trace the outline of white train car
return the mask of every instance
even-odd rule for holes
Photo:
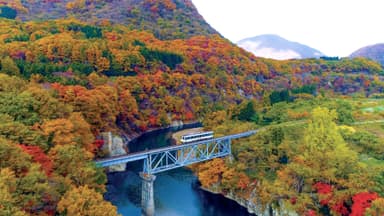
[[[182,144],[198,141],[203,140],[209,139],[213,139],[213,131],[206,131],[208,132],[203,132],[191,134],[183,135],[180,140]]]

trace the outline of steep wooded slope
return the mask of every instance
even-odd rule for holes
[[[18,13],[17,17],[23,20],[36,20],[59,19],[73,17],[89,23],[102,23],[109,22],[125,25],[132,29],[151,31],[157,38],[163,39],[186,38],[196,35],[202,35],[217,34],[217,32],[204,20],[190,0],[96,0],[17,0],[12,3],[3,3],[17,9]]]

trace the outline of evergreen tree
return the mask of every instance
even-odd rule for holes
[[[242,121],[249,121],[256,120],[257,122],[258,118],[256,114],[256,110],[255,112],[254,106],[252,101],[251,101],[247,103],[245,107],[241,109],[239,114],[238,114],[237,118]]]

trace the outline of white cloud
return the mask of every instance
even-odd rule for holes
[[[259,48],[260,43],[258,42],[245,41],[245,42],[240,44],[239,46],[250,52],[251,52],[256,56],[260,57],[276,59],[281,60],[299,58],[301,58],[301,55],[293,50],[285,49],[287,50],[277,50],[273,48]]]
[[[384,32],[381,28],[382,22],[382,10],[384,3],[380,0],[351,0],[347,1],[335,0],[250,0],[192,0],[200,12],[210,24],[224,36],[234,42],[236,42],[244,38],[265,34],[277,34],[289,40],[296,41],[313,47],[331,56],[345,56],[363,46],[377,43],[384,42]]]

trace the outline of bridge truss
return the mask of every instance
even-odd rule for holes
[[[194,163],[200,162],[212,159],[219,157],[223,157],[231,154],[231,145],[230,147],[231,139],[226,139],[214,140],[215,139],[206,141],[179,146],[172,149],[168,149],[160,152],[156,152],[148,154],[146,159],[144,159],[143,173],[153,174],[184,166],[190,165]]]
[[[226,136],[214,139],[200,141],[188,144],[173,146],[130,154],[96,161],[96,165],[103,167],[140,160],[144,160],[143,173],[149,174],[153,174],[172,169],[185,166],[204,161],[220,157],[223,157],[231,154],[231,140],[236,138],[247,137],[257,132],[255,131],[248,131],[248,132]]]
[[[136,153],[95,161],[98,166],[105,167],[123,163],[141,160],[144,160],[143,170],[140,174],[142,181],[142,215],[147,216],[154,216],[155,212],[153,184],[156,178],[154,174],[172,169],[181,167],[208,160],[229,155],[231,154],[231,140],[243,137],[246,137],[256,133],[258,131],[254,130],[246,132],[222,137],[214,139],[206,140],[183,145],[173,146]]]

